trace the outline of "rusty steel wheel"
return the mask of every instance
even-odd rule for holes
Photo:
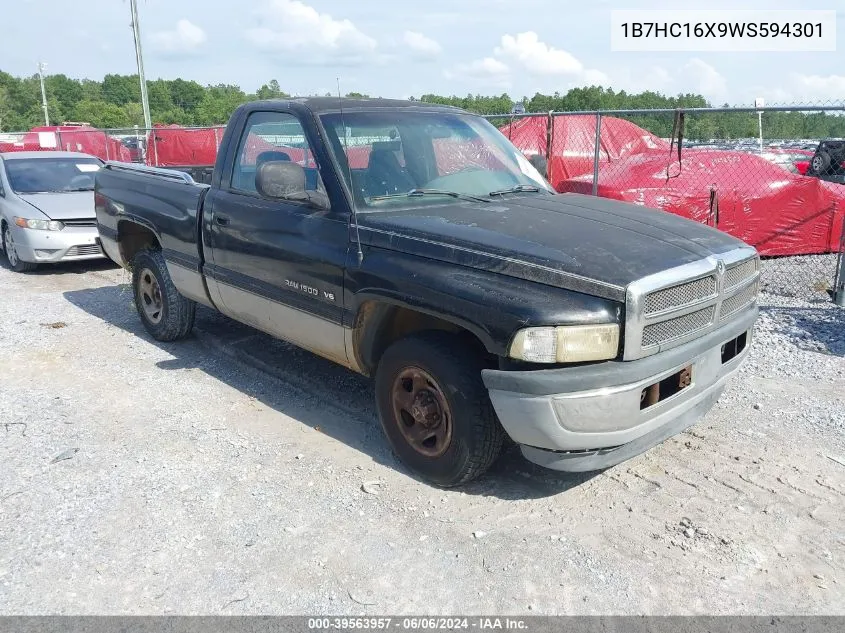
[[[399,373],[394,380],[392,391],[392,399],[394,418],[403,436],[412,448],[426,457],[438,457],[444,454],[452,441],[452,413],[447,400],[437,382],[428,373],[417,367],[408,367]]]
[[[413,334],[392,343],[381,356],[374,379],[376,402],[380,423],[395,455],[413,472],[429,482],[446,487],[463,484],[483,474],[499,455],[504,438],[504,432],[496,417],[481,375],[484,365],[476,349],[456,335],[446,332],[428,331]]]

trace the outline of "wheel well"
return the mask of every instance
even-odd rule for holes
[[[353,333],[354,352],[361,368],[368,375],[372,375],[383,353],[393,342],[412,334],[427,331],[441,331],[455,334],[470,347],[491,367],[496,365],[496,357],[488,352],[482,341],[472,331],[445,319],[419,311],[378,301],[366,301],[359,309]]]
[[[153,248],[160,249],[160,244],[156,235],[148,228],[134,222],[128,221],[121,221],[118,225],[118,242],[122,260],[129,266],[136,255],[140,250],[147,248]]]

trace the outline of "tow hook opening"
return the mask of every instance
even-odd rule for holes
[[[640,402],[640,409],[643,410],[648,408],[675,395],[684,389],[690,386],[692,382],[692,365],[688,365],[677,372],[643,389],[641,393]]]
[[[747,332],[746,332],[731,340],[722,345],[721,350],[721,356],[722,364],[727,363],[741,353],[745,349],[747,342]]]

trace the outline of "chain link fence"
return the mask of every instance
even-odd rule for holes
[[[543,172],[557,191],[601,196],[667,211],[713,226],[754,245],[763,257],[761,287],[764,302],[769,297],[796,297],[809,301],[830,301],[841,279],[839,272],[845,227],[845,141],[845,106],[791,106],[757,110],[753,108],[713,108],[531,113],[487,117]]]
[[[0,152],[35,151],[70,151],[88,153],[106,161],[132,162],[151,166],[172,168],[187,171],[199,182],[210,182],[211,173],[226,126],[202,127],[160,126],[149,129],[138,127],[118,129],[99,129],[82,124],[39,128],[27,132],[0,134]]]

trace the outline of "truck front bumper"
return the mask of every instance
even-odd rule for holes
[[[571,472],[600,470],[615,465],[647,450],[696,423],[717,401],[729,379],[747,355],[758,310],[755,305],[724,327],[690,343],[635,361],[613,361],[560,369],[525,371],[483,370],[482,376],[499,419],[506,431],[530,461],[552,469]]]

